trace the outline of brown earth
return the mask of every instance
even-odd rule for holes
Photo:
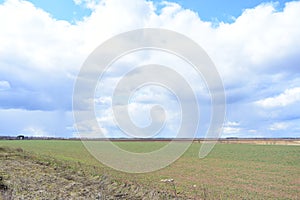
[[[0,147],[0,200],[21,199],[89,199],[130,199],[134,200],[143,199],[175,199],[175,197],[165,192],[147,189],[135,184],[129,183],[120,183],[112,180],[104,174],[102,175],[90,175],[80,168],[73,168],[69,166],[45,160],[39,159],[26,153],[21,149],[14,150]]]

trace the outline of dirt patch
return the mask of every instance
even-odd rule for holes
[[[42,161],[26,153],[21,149],[14,150],[7,148],[0,147],[0,199],[6,200],[11,199],[130,199],[134,200],[143,199],[176,199],[171,194],[161,191],[150,190],[131,183],[120,183],[110,179],[108,175],[89,175],[80,169],[76,168],[76,170],[69,166],[59,164],[52,161]]]

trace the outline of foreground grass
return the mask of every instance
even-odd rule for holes
[[[107,173],[119,181],[130,181],[148,187],[172,191],[172,187],[160,182],[161,179],[168,178],[175,179],[177,192],[192,197],[205,199],[299,199],[300,189],[300,146],[260,145],[236,144],[220,144],[216,145],[212,152],[204,159],[198,159],[198,152],[201,144],[195,143],[189,149],[181,158],[171,165],[161,170],[152,173],[140,174],[129,174],[116,171],[103,165],[91,156],[80,141],[0,141],[0,146],[19,147],[45,158],[49,157],[66,162],[74,166],[79,164],[86,166],[87,173],[98,174]],[[120,142],[116,144],[124,149],[134,152],[150,152],[163,146],[167,143],[161,142]]]
[[[136,200],[155,200],[166,199],[170,200],[174,199],[179,200],[183,199],[186,200],[186,198],[177,198],[174,194],[163,191],[159,191],[149,188],[145,188],[141,185],[137,185],[127,181],[119,182],[110,178],[109,174],[95,174],[91,173],[91,168],[88,168],[84,165],[77,163],[77,164],[55,159],[47,156],[37,156],[35,153],[25,152],[20,148],[16,148],[0,147],[0,199],[6,200],[15,199],[88,199],[110,199],[121,200],[125,199]]]

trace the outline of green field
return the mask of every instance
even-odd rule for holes
[[[171,186],[161,182],[161,179],[171,178],[175,180],[176,188],[179,196],[182,195],[198,199],[300,199],[300,146],[268,145],[234,144],[217,144],[211,153],[204,159],[199,159],[198,154],[201,144],[195,142],[184,155],[174,163],[163,169],[152,173],[138,174],[129,174],[116,171],[105,166],[100,163],[89,154],[80,141],[68,141],[29,140],[25,141],[0,141],[0,146],[19,147],[39,157],[46,159],[53,159],[67,163],[71,166],[75,166],[79,164],[85,167],[87,173],[96,174],[108,174],[116,180],[136,183],[151,188],[172,192],[173,188]],[[116,142],[116,144],[125,149],[135,152],[147,152],[158,148],[166,144],[165,142]]]

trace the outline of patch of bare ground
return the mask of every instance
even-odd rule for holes
[[[161,191],[153,190],[131,183],[122,183],[112,180],[106,175],[90,175],[79,168],[74,168],[61,164],[53,163],[53,161],[49,161],[38,159],[28,154],[24,153],[22,149],[12,150],[12,149],[0,147],[0,199],[6,200],[15,199],[70,199],[130,199],[135,200],[142,199],[175,199],[174,195]]]

